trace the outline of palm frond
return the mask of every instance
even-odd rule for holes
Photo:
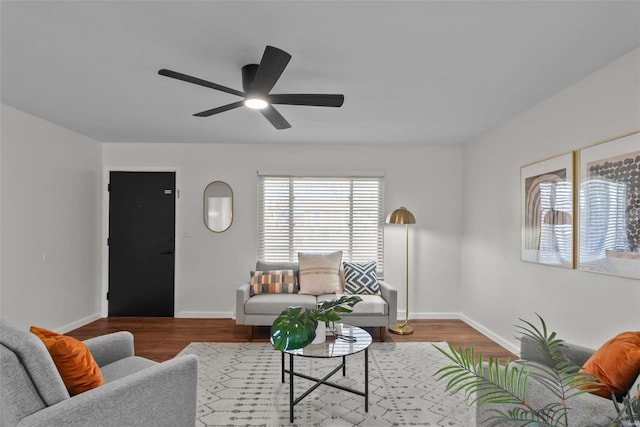
[[[539,427],[558,427],[548,421],[546,418],[532,412],[526,408],[517,407],[506,411],[496,409],[492,409],[489,411],[495,414],[483,421],[489,426],[497,426],[504,425],[504,420],[509,420],[511,425],[519,427],[530,427],[534,426]]]
[[[434,374],[438,381],[446,379],[445,391],[453,395],[463,391],[466,398],[470,400],[470,404],[476,403],[480,405],[489,404],[505,404],[526,405],[526,388],[528,373],[520,367],[512,365],[509,360],[502,368],[497,358],[491,358],[484,364],[481,354],[477,356],[474,348],[463,349],[456,349],[449,345],[449,352],[435,345],[433,346],[455,364],[452,366],[447,366],[440,369]]]
[[[541,330],[532,323],[523,319],[518,319],[527,326],[516,324],[516,329],[524,336],[528,337],[535,341],[545,357],[544,364],[548,366],[554,366],[563,361],[564,361],[560,348],[563,346],[564,341],[558,338],[556,332],[549,333],[548,329],[544,320],[540,315],[536,314],[541,324]]]

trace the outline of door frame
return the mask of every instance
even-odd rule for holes
[[[176,310],[179,285],[178,287],[177,273],[181,266],[181,241],[177,238],[181,232],[180,227],[181,221],[180,210],[180,177],[179,168],[174,166],[160,166],[156,167],[142,166],[104,166],[103,171],[102,194],[102,246],[101,256],[102,260],[101,265],[101,291],[100,295],[101,317],[108,317],[108,301],[106,297],[109,287],[109,249],[107,243],[109,232],[109,198],[108,185],[110,177],[110,172],[114,171],[133,172],[171,172],[175,173],[175,183],[176,187],[175,202],[175,223],[174,240],[175,244],[174,257],[175,266],[174,271],[174,317],[177,310]]]

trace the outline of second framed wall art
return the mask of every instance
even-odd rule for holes
[[[578,206],[579,217],[578,240],[578,269],[632,278],[640,279],[640,131],[631,134],[600,143],[583,149],[579,151],[580,190]]]

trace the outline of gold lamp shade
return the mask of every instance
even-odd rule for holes
[[[414,224],[416,223],[414,215],[405,207],[401,207],[396,209],[388,215],[386,219],[386,223],[391,224]]]

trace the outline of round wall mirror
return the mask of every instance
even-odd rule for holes
[[[226,182],[220,181],[213,181],[204,189],[204,213],[203,217],[206,227],[213,232],[223,232],[230,228],[233,221],[233,193],[231,188]]]

